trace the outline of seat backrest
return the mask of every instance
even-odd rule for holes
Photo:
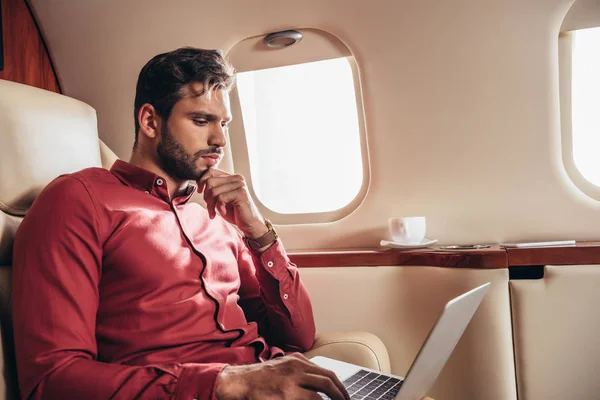
[[[61,174],[74,172],[92,166],[109,168],[118,157],[98,139],[96,111],[87,104],[69,97],[33,87],[0,79],[0,333],[2,344],[0,348],[0,400],[18,398],[18,389],[15,370],[10,296],[11,292],[11,267],[13,238],[20,222],[38,194],[48,183]]]

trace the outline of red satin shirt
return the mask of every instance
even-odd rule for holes
[[[91,168],[56,178],[39,195],[18,230],[14,246],[12,305],[18,376],[21,394],[24,398],[123,399],[214,399],[216,377],[226,365],[255,363],[283,355],[284,351],[304,351],[312,346],[315,330],[311,304],[296,268],[289,260],[280,241],[258,256],[247,249],[236,230],[219,216],[212,220],[201,206],[189,200],[196,188],[192,185],[186,195],[170,200],[165,179],[146,170],[118,160],[110,170]]]

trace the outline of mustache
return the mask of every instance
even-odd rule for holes
[[[198,151],[195,155],[198,157],[202,156],[215,154],[216,155],[223,155],[224,151],[222,147],[216,146],[210,146],[209,148]]]

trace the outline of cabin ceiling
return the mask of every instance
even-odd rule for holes
[[[90,103],[98,111],[101,136],[121,158],[128,157],[133,140],[132,108],[137,74],[146,61],[156,54],[187,45],[228,50],[238,42],[248,37],[290,28],[318,28],[335,34],[353,51],[368,80],[371,72],[382,80],[374,83],[395,90],[407,91],[403,79],[420,79],[412,74],[418,71],[426,78],[428,68],[423,65],[443,62],[449,67],[444,75],[450,79],[455,68],[481,68],[503,54],[498,49],[506,49],[520,32],[519,26],[526,22],[532,9],[542,15],[573,0],[512,0],[500,2],[496,0],[384,0],[362,1],[332,0],[277,1],[269,0],[221,0],[217,1],[181,0],[170,2],[162,0],[29,0],[46,40],[64,93]],[[427,96],[438,89],[431,79],[416,96]],[[475,64],[470,66],[465,54],[480,51]],[[400,108],[407,99],[392,98]],[[519,49],[515,48],[515,56],[520,56]],[[377,108],[377,104],[366,105]]]
[[[120,157],[128,157],[133,140],[131,114],[137,74],[144,63],[156,54],[186,45],[207,48],[220,48],[226,51],[242,39],[259,34],[291,28],[316,27],[326,30],[349,42],[356,42],[355,49],[370,48],[379,35],[383,38],[393,36],[393,24],[377,25],[384,29],[380,32],[373,32],[372,21],[394,18],[385,1],[373,2],[358,2],[350,8],[345,0],[288,2],[263,0],[251,1],[222,0],[215,2],[184,0],[173,2],[154,0],[85,0],[29,0],[48,44],[64,93],[90,103],[98,110],[101,135]]]
[[[561,164],[557,44],[559,28],[573,0],[376,0],[364,1],[330,0],[275,1],[261,0],[180,1],[146,0],[29,0],[46,40],[64,93],[91,104],[98,112],[100,137],[121,157],[128,160],[133,142],[133,103],[136,79],[142,65],[156,54],[186,45],[227,50],[247,37],[290,28],[316,28],[330,32],[342,40],[354,54],[360,69],[371,166],[371,189],[364,202],[352,215],[331,226],[301,226],[288,238],[288,248],[313,248],[315,241],[324,247],[345,247],[375,245],[385,236],[388,216],[427,215],[429,237],[445,242],[465,243],[522,239],[597,238],[598,203],[582,196],[567,177]]]

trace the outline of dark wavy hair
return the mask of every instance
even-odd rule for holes
[[[137,146],[138,138],[139,124],[137,116],[142,105],[146,103],[151,104],[159,115],[166,121],[169,117],[175,104],[184,97],[185,93],[184,89],[189,83],[198,82],[203,84],[203,91],[194,95],[200,96],[206,93],[210,94],[214,89],[224,89],[228,91],[232,89],[235,79],[235,71],[232,65],[225,60],[220,50],[208,50],[190,47],[184,47],[169,52],[156,55],[142,68],[138,77],[134,105],[135,135],[134,147]]]

